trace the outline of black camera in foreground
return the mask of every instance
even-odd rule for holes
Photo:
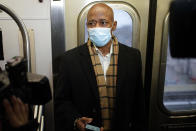
[[[27,61],[22,57],[18,56],[13,58],[9,61],[7,63],[5,66],[5,71],[0,70],[0,114],[2,111],[2,102],[5,98],[9,100],[12,95],[13,97],[13,95],[20,98],[23,102],[32,105],[43,105],[50,101],[52,97],[50,88],[49,81],[47,78],[47,77],[36,74],[35,74],[28,72],[27,71]]]

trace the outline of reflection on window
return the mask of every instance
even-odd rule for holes
[[[126,45],[130,47],[132,46],[132,20],[130,15],[126,12],[122,10],[115,10],[114,8],[113,12],[114,10],[114,20],[118,21],[117,22],[117,27],[115,31],[113,33],[118,39],[119,42]],[[88,38],[88,34],[86,24],[85,25],[85,42],[87,42]]]
[[[165,79],[164,98],[164,104],[167,109],[171,111],[183,111],[192,110],[196,109],[196,63],[196,59],[175,59],[170,56],[169,47],[168,45],[167,57],[166,72]]]

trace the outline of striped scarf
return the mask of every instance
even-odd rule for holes
[[[110,63],[110,64],[107,70],[106,76],[106,80],[105,82],[104,74],[101,63],[100,62],[98,54],[96,52],[94,45],[92,44],[90,40],[88,40],[88,43],[87,43],[89,51],[94,69],[96,77],[98,89],[99,91],[100,103],[102,118],[102,123],[105,131],[111,130],[111,120],[113,115],[114,109],[114,105],[116,97],[116,87],[117,73],[118,55],[119,48],[118,47],[118,42],[117,38],[113,36],[112,39],[113,49],[113,53],[111,54]]]

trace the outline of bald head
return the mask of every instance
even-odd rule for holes
[[[90,8],[90,9],[87,15],[87,19],[88,21],[89,17],[96,17],[97,16],[101,18],[102,17],[106,17],[110,19],[110,21],[114,22],[112,21],[114,21],[114,16],[112,8],[107,5],[103,3],[99,3],[94,5]]]

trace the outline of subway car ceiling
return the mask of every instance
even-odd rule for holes
[[[52,94],[57,81],[59,61],[59,57],[65,52],[69,50],[82,45],[88,41],[88,33],[86,23],[88,10],[95,4],[101,2],[105,3],[113,9],[114,13],[114,18],[117,22],[117,28],[113,33],[121,43],[130,47],[136,48],[141,52],[142,62],[142,74],[145,93],[146,110],[148,118],[147,125],[149,131],[187,131],[196,129],[196,54],[193,47],[195,42],[195,13],[196,2],[193,0],[124,0],[120,1],[116,0],[110,1],[100,0],[102,1],[88,0],[83,1],[79,0],[22,0],[18,1],[6,0],[1,0],[0,4],[5,5],[16,13],[24,23],[28,31],[30,42],[30,51],[32,72],[47,76],[50,82]],[[5,62],[14,56],[23,55],[23,43],[21,34],[17,26],[10,16],[0,9],[0,66],[4,71]],[[37,111],[34,116],[40,115],[40,124],[42,120],[42,127],[38,130],[50,131],[54,131],[53,99],[49,103],[42,107],[37,107],[33,109]],[[43,121],[41,116],[44,116]]]

